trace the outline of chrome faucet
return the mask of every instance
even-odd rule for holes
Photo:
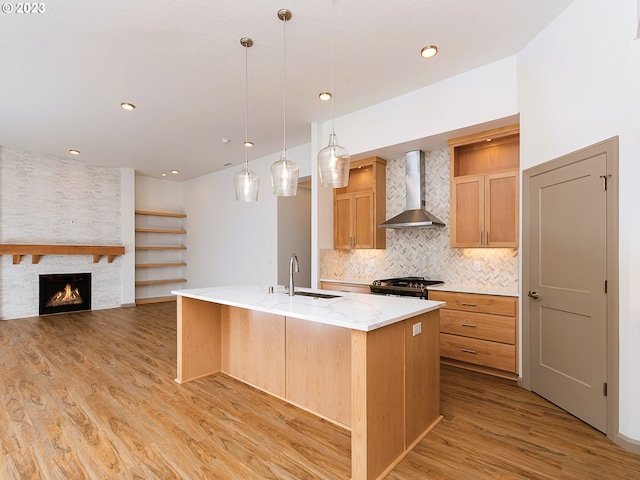
[[[289,296],[294,296],[295,292],[294,291],[295,287],[294,286],[294,277],[293,272],[300,272],[299,265],[297,256],[294,252],[290,257],[289,280]]]

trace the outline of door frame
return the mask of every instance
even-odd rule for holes
[[[531,320],[530,316],[531,300],[527,294],[531,289],[530,282],[530,269],[531,253],[530,230],[531,219],[529,215],[530,205],[529,199],[531,179],[538,175],[573,164],[590,157],[606,153],[607,163],[606,171],[607,177],[607,203],[606,207],[607,223],[606,239],[607,245],[607,388],[606,406],[607,437],[616,443],[628,449],[628,444],[619,435],[619,267],[618,252],[619,248],[618,221],[619,200],[618,179],[618,156],[619,142],[617,136],[530,168],[523,171],[522,206],[522,282],[521,299],[522,337],[521,341],[522,363],[520,386],[531,391]]]

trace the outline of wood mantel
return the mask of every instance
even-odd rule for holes
[[[31,255],[32,259],[32,264],[38,264],[41,256],[46,255],[93,255],[93,263],[98,263],[102,256],[107,256],[108,263],[112,263],[115,257],[125,254],[125,246],[86,245],[38,244],[0,244],[0,255],[13,255],[13,265],[19,264],[22,256],[27,255]]]

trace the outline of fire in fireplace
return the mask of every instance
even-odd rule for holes
[[[76,273],[72,274],[48,274],[39,276],[39,315],[85,310],[91,310],[91,273]]]

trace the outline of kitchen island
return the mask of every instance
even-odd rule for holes
[[[243,285],[181,290],[176,290],[178,310],[177,382],[182,383],[216,373],[222,372],[333,422],[351,431],[352,480],[365,480],[382,478],[409,453],[440,419],[439,358],[439,309],[445,303],[432,301],[359,294],[324,295],[336,292],[299,289],[313,296],[291,296],[280,286],[273,292],[266,286]]]

